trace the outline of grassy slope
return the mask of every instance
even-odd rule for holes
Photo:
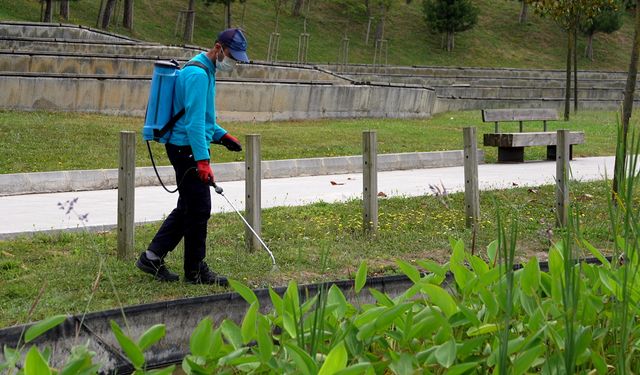
[[[422,18],[422,1],[415,0],[408,4],[403,0],[394,0],[385,30],[389,43],[389,63],[401,65],[442,65],[543,68],[563,68],[565,60],[564,33],[551,21],[531,14],[529,24],[518,25],[519,2],[496,0],[475,0],[481,11],[478,25],[473,30],[459,34],[456,38],[456,50],[449,54],[440,49],[441,36],[430,33]],[[349,16],[342,11],[343,7],[331,0],[312,2],[308,26],[311,36],[309,61],[336,62],[341,41],[346,30],[350,39],[351,63],[373,63],[373,47],[364,45],[367,22],[364,17]],[[173,34],[178,10],[186,8],[187,0],[136,0],[134,37],[166,43],[180,43],[180,39]],[[582,69],[609,70],[626,70],[632,35],[632,19],[628,14],[623,29],[611,35],[597,35],[594,42],[595,62],[590,62],[581,57],[579,64]],[[269,0],[248,1],[244,21],[244,27],[249,37],[251,57],[256,60],[265,60],[270,33],[274,30],[274,11]],[[198,0],[196,12],[195,44],[209,47],[216,32],[224,27],[222,5],[205,6]],[[303,28],[303,19],[291,17],[289,5],[280,23],[281,39],[280,59],[296,60],[298,36]],[[39,0],[23,0],[19,1],[1,0],[0,5],[0,19],[25,20],[37,21],[40,13]],[[98,12],[99,0],[72,2],[70,22],[94,26]],[[240,25],[243,6],[236,2],[233,6],[234,24]],[[120,27],[114,27],[113,31],[130,34]],[[579,51],[584,49],[584,38],[580,38]]]

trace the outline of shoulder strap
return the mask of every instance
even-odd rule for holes
[[[162,138],[165,134],[173,128],[178,120],[185,114],[185,109],[183,108],[173,116],[171,118],[161,129],[154,129],[154,137],[158,139]],[[205,65],[200,62],[192,60],[185,64],[183,68],[189,66],[196,66],[204,70],[207,72],[207,76],[210,83],[209,70]]]

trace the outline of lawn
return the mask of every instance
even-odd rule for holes
[[[463,239],[469,249],[472,235],[464,226],[463,194],[454,194],[446,197],[427,196],[412,198],[380,199],[379,233],[373,238],[364,237],[361,230],[361,200],[337,204],[320,203],[308,206],[267,209],[263,211],[263,237],[277,259],[279,271],[273,273],[267,252],[246,253],[243,239],[244,227],[235,214],[216,214],[210,219],[207,260],[212,268],[253,287],[286,285],[293,278],[300,283],[347,278],[353,275],[361,261],[367,261],[371,275],[398,273],[394,260],[399,258],[412,262],[422,259],[430,259],[442,263],[448,261],[450,254],[449,239]],[[125,261],[116,259],[116,232],[100,233],[63,233],[52,235],[38,234],[34,236],[0,241],[0,327],[36,320],[57,313],[76,313],[106,309],[118,306],[119,302],[128,305],[210,294],[224,291],[214,286],[192,286],[183,282],[160,284],[136,269],[133,261],[135,254]],[[496,218],[496,201],[507,218],[518,225],[517,261],[523,261],[534,255],[544,261],[551,241],[560,237],[554,229],[555,194],[553,186],[481,192],[482,214],[476,240],[475,254],[485,254],[484,248],[497,237]],[[583,236],[607,254],[611,251],[607,198],[610,194],[606,182],[576,183],[572,185],[571,198],[578,210]],[[151,224],[136,227],[136,249],[144,249],[160,224]],[[166,259],[170,268],[181,273],[182,251],[180,247]],[[43,294],[32,315],[27,314],[42,288]],[[327,256],[326,268],[318,269],[322,256]]]
[[[493,124],[481,123],[480,111],[463,111],[438,114],[429,119],[416,120],[394,119],[351,119],[253,123],[249,122],[224,123],[223,126],[243,142],[245,134],[261,134],[263,160],[355,155],[362,153],[361,134],[363,130],[377,130],[378,153],[390,153],[462,149],[462,128],[468,126],[478,126],[478,144],[482,147],[482,133],[493,131]],[[63,170],[117,168],[118,160],[118,133],[124,129],[140,133],[143,122],[141,118],[100,115],[93,114],[0,111],[0,173],[19,173]],[[586,131],[586,145],[575,146],[574,153],[577,157],[613,155],[615,150],[616,112],[598,111],[583,111],[574,115],[568,123],[561,121],[548,123],[550,131],[562,128]],[[212,159],[214,163],[244,160],[244,153],[232,153],[220,146],[213,145],[212,150]],[[139,135],[136,156],[138,166],[149,166],[150,162],[145,144]],[[532,160],[545,158],[546,147],[527,148],[526,157]],[[161,145],[153,143],[154,156],[160,165],[169,165]],[[485,148],[487,162],[496,161],[496,148]],[[525,126],[525,131],[541,131],[542,123],[532,123]],[[517,131],[517,122],[501,126],[502,131]]]

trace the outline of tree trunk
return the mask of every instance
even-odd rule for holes
[[[369,0],[366,0],[364,1],[365,5],[366,15],[367,17],[371,17],[371,13],[370,4]]]
[[[225,3],[225,13],[226,27],[227,29],[232,27],[231,24],[232,24],[231,5],[231,1],[227,1],[229,2]]]
[[[519,18],[519,23],[522,24],[526,23],[527,22],[528,10],[528,5],[527,0],[521,0],[522,4],[520,13]]]
[[[61,0],[60,3],[60,15],[62,18],[65,21],[69,19],[70,8],[69,5],[69,0]]]
[[[43,22],[52,22],[53,16],[53,6],[52,1],[54,0],[46,0],[45,3],[45,8],[43,18]]]
[[[384,19],[383,17],[379,19],[377,24],[374,36],[374,39],[375,41],[380,40],[384,37]]]
[[[636,7],[634,41],[632,49],[628,74],[624,94],[622,114],[622,140],[617,143],[613,185],[613,193],[614,197],[613,201],[616,202],[615,196],[618,194],[619,181],[623,178],[625,167],[625,162],[627,150],[627,145],[629,122],[632,113],[634,96],[638,67],[638,59],[640,51],[640,0],[637,0]]]
[[[593,41],[594,33],[589,33],[587,36],[587,44],[585,50],[585,58],[587,58],[591,61],[594,61],[593,54]]]
[[[573,44],[572,37],[572,30],[567,30],[567,46],[566,69],[566,83],[565,87],[564,120],[568,122],[570,114],[571,90],[571,83],[572,49]]]
[[[101,22],[101,28],[105,30],[107,30],[109,26],[111,19],[116,3],[117,0],[106,0],[106,3]]]
[[[134,8],[134,0],[125,0],[124,6],[123,21],[123,27],[131,31],[133,30]]]
[[[452,31],[447,31],[447,52],[451,52],[454,48],[454,32]]]
[[[577,51],[578,28],[577,24],[574,29],[574,36],[573,55],[574,77],[574,113],[577,113],[578,109],[578,84]]]
[[[183,39],[185,43],[191,43],[193,39],[193,31],[195,16],[195,12],[194,8],[195,4],[195,0],[189,0],[188,9],[186,16],[184,35]]]
[[[300,12],[304,3],[304,0],[295,0],[293,5],[292,14],[292,15],[296,17],[300,16]]]

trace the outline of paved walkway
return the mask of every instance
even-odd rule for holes
[[[0,211],[4,220],[0,221],[0,238],[7,238],[22,233],[89,228],[94,229],[106,229],[115,227],[117,220],[117,190],[40,194],[0,197]],[[343,201],[362,197],[362,176],[358,173],[337,175],[272,179],[262,180],[262,208],[278,206],[298,206],[320,201],[331,202]],[[389,196],[418,196],[432,193],[428,185],[444,185],[449,192],[463,191],[464,187],[463,167],[378,172],[378,190]],[[555,162],[542,161],[519,164],[487,164],[479,166],[480,190],[503,189],[519,186],[535,186],[554,183]],[[135,222],[140,223],[162,220],[175,206],[177,195],[168,194],[160,187],[141,187],[136,189]],[[614,157],[579,158],[571,162],[573,179],[585,181],[602,179],[613,174]],[[226,195],[240,211],[244,210],[244,181],[221,183]],[[212,212],[227,212],[232,211],[225,199],[212,192]],[[78,197],[72,213],[67,215],[57,205]],[[85,224],[79,220],[76,214],[88,214]]]

